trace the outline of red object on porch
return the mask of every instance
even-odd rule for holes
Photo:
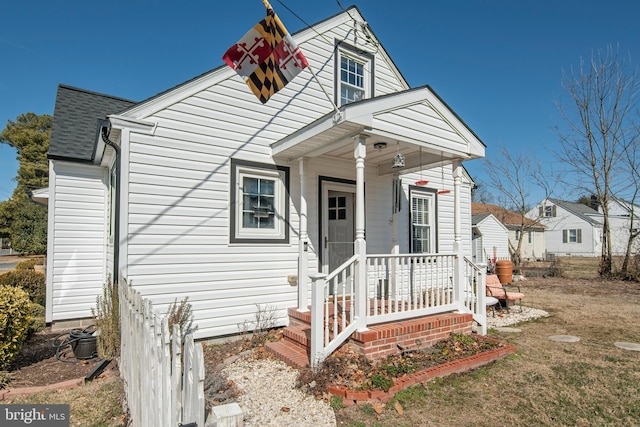
[[[428,184],[430,182],[427,180],[419,180],[415,182],[415,185],[418,186],[423,186]]]

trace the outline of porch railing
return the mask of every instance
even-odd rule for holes
[[[358,324],[354,323],[355,310],[355,289],[357,265],[360,261],[358,255],[354,255],[328,275],[319,273],[310,277],[313,281],[312,296],[311,327],[311,346],[310,351],[311,366],[316,367],[318,363],[328,356],[354,332]]]
[[[315,367],[349,337],[359,325],[363,326],[460,310],[472,313],[475,321],[480,325],[482,334],[486,334],[486,318],[485,291],[486,271],[465,258],[460,266],[456,254],[404,254],[400,255],[367,255],[365,260],[366,266],[366,276],[360,280],[357,275],[360,260],[358,254],[352,257],[328,275],[319,273],[312,276],[311,345],[311,366]],[[357,301],[363,301],[367,306],[366,320],[356,319]],[[360,300],[358,283],[362,283],[366,298]]]
[[[367,325],[450,311],[457,309],[454,297],[455,255],[446,254],[417,255],[367,255],[367,299],[370,309]]]
[[[479,333],[485,336],[487,332],[486,311],[486,264],[475,264],[469,259],[465,257],[464,262],[464,305],[466,309],[473,314],[473,318],[478,324],[480,328]]]

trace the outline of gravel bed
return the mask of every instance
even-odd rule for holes
[[[506,309],[496,310],[495,317],[492,316],[491,308],[487,308],[487,325],[489,329],[514,325],[534,319],[549,316],[547,312],[543,310],[524,306],[522,308],[522,312],[520,312],[520,307],[516,306],[516,307],[511,308],[509,313]]]
[[[245,427],[260,426],[276,426],[280,427],[293,426],[337,426],[334,412],[327,402],[306,394],[294,387],[299,372],[291,368],[282,362],[268,359],[254,359],[251,355],[239,359],[224,369],[221,373],[234,382],[240,391],[237,401],[244,414],[244,423]]]
[[[232,380],[240,391],[237,401],[244,414],[244,423],[245,427],[274,426],[280,427],[317,426],[336,426],[335,414],[329,404],[305,393],[295,387],[298,371],[288,367],[284,362],[268,359],[254,359],[251,354],[245,354],[226,367],[221,373],[228,379]],[[545,311],[529,307],[522,307],[522,313],[517,306],[508,312],[504,309],[496,311],[496,317],[492,316],[490,310],[486,311],[488,328],[504,327],[550,315]]]

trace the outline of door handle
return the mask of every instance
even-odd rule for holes
[[[324,248],[327,249],[328,245],[328,239],[326,235],[324,238]]]

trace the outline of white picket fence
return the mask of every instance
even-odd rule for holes
[[[182,346],[181,331],[176,324],[170,332],[167,317],[156,312],[151,302],[143,297],[123,280],[119,287],[121,326],[121,346],[120,371],[125,383],[126,398],[133,427],[173,427],[194,423],[198,426],[204,426],[205,416],[204,387],[204,360],[202,346],[195,343],[192,334],[186,336]]]

